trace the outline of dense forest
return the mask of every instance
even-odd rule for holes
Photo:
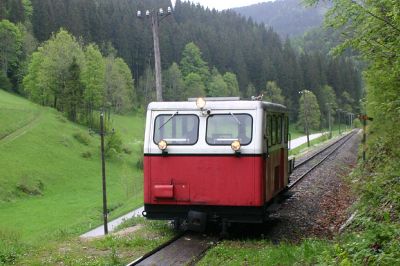
[[[326,105],[323,88],[327,86],[333,89],[338,105],[348,111],[356,111],[358,102],[361,96],[361,85],[360,73],[353,61],[346,56],[334,58],[321,51],[307,51],[299,52],[294,48],[289,39],[284,40],[272,29],[244,17],[232,11],[219,12],[177,0],[173,11],[173,15],[165,18],[160,24],[160,42],[165,93],[165,100],[177,100],[168,96],[168,90],[182,83],[182,91],[188,91],[188,86],[194,87],[193,82],[202,83],[204,94],[211,95],[224,95],[224,88],[215,94],[211,88],[226,74],[233,80],[230,84],[237,84],[241,97],[247,97],[265,92],[267,81],[274,81],[281,90],[285,99],[284,103],[293,111],[295,118],[298,109],[299,91],[305,89],[312,91],[317,97],[321,110],[326,114]],[[145,18],[140,19],[135,16],[136,11],[171,6],[170,0],[139,1],[129,0],[108,1],[104,0],[67,0],[21,0],[15,1],[7,0],[2,2],[0,16],[14,23],[25,22],[27,31],[31,31],[39,43],[44,43],[63,27],[83,45],[96,43],[102,55],[107,56],[115,50],[115,56],[120,57],[126,62],[132,72],[136,90],[135,105],[144,105],[153,98],[153,51],[150,21]],[[186,47],[191,42],[199,49],[196,53],[200,56],[207,73],[198,77],[190,75],[190,80],[181,65]],[[15,88],[22,79],[9,71],[8,76]],[[218,86],[229,86],[229,81],[225,79]],[[183,92],[177,99],[184,99],[188,94]],[[231,86],[230,91],[237,90]],[[28,18],[32,23],[27,23]]]

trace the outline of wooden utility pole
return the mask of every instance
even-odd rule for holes
[[[163,101],[162,94],[162,81],[161,64],[161,60],[159,42],[159,23],[165,18],[172,14],[172,8],[168,6],[166,15],[164,11],[161,7],[159,10],[146,10],[145,13],[146,18],[151,18],[152,29],[153,37],[154,51],[155,69],[156,91],[156,101]],[[137,14],[137,18],[142,18],[142,12],[138,9]]]
[[[101,146],[101,150],[102,170],[102,180],[103,200],[103,210],[104,230],[104,234],[107,235],[108,233],[107,211],[107,202],[106,183],[105,163],[104,148],[104,137],[105,133],[104,130],[104,115],[103,110],[100,115],[100,126]]]
[[[332,133],[331,118],[331,113],[330,104],[328,107],[328,115],[329,131],[329,138],[332,138]]]
[[[161,64],[161,60],[159,44],[159,25],[158,14],[154,12],[151,13],[152,27],[153,38],[154,48],[155,68],[156,90],[156,97],[157,101],[163,101],[162,94],[162,83]]]
[[[308,92],[307,90],[303,90],[303,91],[298,92],[303,95],[304,115],[305,128],[307,137],[307,143],[308,147],[310,147],[309,132],[309,128],[307,116],[306,108],[308,108],[306,102],[306,93]]]

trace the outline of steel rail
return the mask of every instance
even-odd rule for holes
[[[209,249],[216,243],[221,239],[217,238],[213,238],[207,235],[199,234],[185,231],[178,234],[174,237],[168,241],[164,243],[137,259],[127,264],[127,266],[142,265],[159,265],[160,263],[164,265],[192,265],[200,259],[205,253]],[[174,256],[174,258],[170,259],[171,256]],[[167,257],[165,253],[168,253]],[[161,258],[162,262],[159,262]],[[175,258],[180,256],[180,258]]]
[[[162,249],[171,244],[177,240],[185,235],[185,232],[181,232],[166,242],[155,248],[142,256],[131,262],[126,265],[128,266],[132,266],[137,265],[141,262],[148,258],[154,254],[158,252]]]
[[[316,157],[316,155],[320,155],[322,152],[326,151],[334,145],[333,144],[339,144],[338,143],[343,140],[343,142],[341,143],[325,156],[317,163],[310,168],[304,173],[299,176],[296,180],[291,183],[288,187],[289,190],[293,188],[296,185],[306,176],[313,170],[321,164],[329,157],[340,148],[350,139],[354,136],[355,132],[356,131],[352,131],[352,132],[348,134],[344,137],[333,143],[332,145],[330,145],[326,148],[319,152],[311,158],[307,159],[305,163],[310,161]],[[301,164],[304,165],[304,163]]]
[[[304,160],[302,160],[299,164],[295,165],[294,170],[299,167],[303,165],[317,156],[331,147],[336,144],[343,139],[347,137],[354,132],[351,132],[347,134],[330,144],[314,154],[308,158]]]

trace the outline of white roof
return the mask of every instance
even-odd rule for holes
[[[277,104],[269,102],[255,101],[225,101],[227,100],[219,101],[217,100],[207,101],[204,108],[205,110],[209,109],[214,110],[238,110],[261,109],[265,109],[273,111],[284,112],[288,112],[287,108],[281,104]],[[194,101],[184,101],[180,102],[151,102],[148,106],[148,110],[199,110]]]

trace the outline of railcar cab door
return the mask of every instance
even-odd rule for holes
[[[268,156],[266,156],[265,163],[266,167],[265,172],[265,183],[266,184],[265,191],[265,197],[266,201],[270,200],[287,186],[288,182],[287,160],[288,154],[288,116],[284,113],[272,112],[266,111],[264,116],[265,120],[265,136],[266,136],[264,145],[267,147]]]

